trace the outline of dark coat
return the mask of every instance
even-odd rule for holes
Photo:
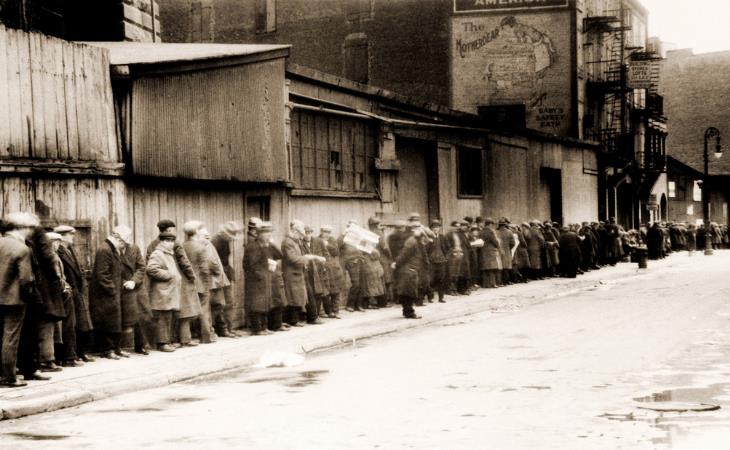
[[[580,235],[584,238],[581,242],[581,266],[584,268],[589,268],[595,265],[596,257],[595,248],[596,250],[596,239],[592,230],[588,227],[583,227],[580,231]]]
[[[399,255],[403,249],[404,245],[410,234],[406,231],[394,230],[387,238],[387,246],[389,249],[391,259],[397,259]]]
[[[5,237],[0,237],[0,280],[4,280],[0,287],[0,306],[20,306],[25,305],[27,301],[37,297],[34,293],[34,279],[32,267],[30,248],[22,241],[14,237],[7,236]]]
[[[223,232],[219,232],[212,237],[210,241],[216,250],[220,259],[224,273],[232,284],[235,279],[235,272],[233,268],[230,264],[231,246],[231,242],[224,237]]]
[[[89,300],[92,319],[95,329],[113,333],[122,333],[122,310],[121,306],[122,284],[122,263],[119,253],[113,243],[107,239],[101,245],[96,252],[91,277]]]
[[[513,263],[512,248],[514,248],[516,242],[513,231],[506,227],[502,227],[497,230],[497,235],[500,241],[500,247],[502,258],[502,266],[503,270],[511,270]]]
[[[310,267],[313,272],[316,271],[316,276],[312,277],[313,288],[315,288],[315,293],[318,295],[329,295],[330,291],[330,275],[328,266],[326,262],[321,262],[311,261]],[[326,259],[330,258],[329,250],[326,242],[320,238],[316,237],[312,237],[310,246],[312,254],[320,256]]]
[[[606,237],[606,257],[610,259],[615,259],[620,258],[624,255],[621,247],[620,232],[618,225],[609,223],[605,225]]]
[[[284,239],[281,246],[282,256],[282,275],[283,275],[287,305],[300,307],[302,308],[306,306],[308,298],[307,293],[307,286],[305,276],[305,269],[308,262],[303,253],[298,239],[288,235]]]
[[[426,246],[430,263],[433,265],[444,264],[448,261],[447,257],[448,251],[446,244],[447,239],[441,235],[437,235],[432,238],[430,243]]]
[[[76,327],[79,331],[86,332],[93,330],[93,324],[91,318],[89,307],[88,290],[87,280],[72,246],[62,243],[58,251],[58,255],[62,262],[67,283],[71,286],[74,299],[74,306],[76,318]]]
[[[463,241],[461,232],[453,230],[445,235],[443,243],[448,261],[448,269],[449,277],[453,278],[470,277],[469,256],[469,243]],[[456,245],[458,241],[459,246]]]
[[[411,236],[405,243],[402,250],[396,260],[396,273],[395,288],[398,295],[409,298],[418,299],[421,293],[419,289],[421,273],[423,275],[426,265],[426,256],[425,247],[417,237]]]
[[[560,262],[559,251],[559,238],[556,234],[555,230],[551,227],[546,227],[544,230],[544,234],[546,249],[547,260],[548,268],[553,267],[558,267]]]
[[[377,250],[379,254],[379,259],[383,272],[383,283],[387,285],[393,282],[393,272],[391,267],[393,261],[391,252],[386,239],[382,232],[378,230],[376,232],[379,236],[379,242],[377,246]]]
[[[58,258],[43,228],[36,228],[26,243],[31,250],[31,264],[35,281],[35,290],[39,297],[39,319],[54,322],[66,317],[64,302],[64,286],[60,275],[56,270]]]
[[[332,236],[330,236],[326,243],[329,256],[326,264],[329,272],[330,290],[330,295],[336,295],[346,290],[346,279],[345,274],[340,257],[340,248],[336,239]]]
[[[480,255],[480,270],[503,270],[502,261],[501,242],[495,230],[485,226],[479,237],[484,241],[484,246],[481,250]]]
[[[541,230],[536,226],[531,226],[529,232],[525,230],[525,238],[527,245],[529,255],[530,269],[537,270],[543,269],[543,254],[545,250],[545,240]]]
[[[122,287],[122,323],[125,328],[131,327],[138,322],[142,313],[151,314],[151,311],[146,307],[146,303],[140,301],[143,296],[143,286],[145,275],[145,262],[138,246],[133,244],[127,246],[124,252],[120,257],[122,265],[122,283],[129,281],[135,281],[135,288],[132,290],[128,290]]]
[[[560,270],[563,275],[575,276],[576,273],[581,264],[581,242],[579,237],[574,231],[566,231],[561,235],[559,243],[560,245]]]
[[[269,311],[272,306],[272,277],[274,273],[269,268],[269,260],[272,255],[269,248],[269,244],[263,243],[257,239],[247,241],[245,248],[243,265],[245,276],[245,301],[247,310],[256,313],[264,313]]]

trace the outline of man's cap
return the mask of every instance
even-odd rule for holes
[[[487,224],[493,224],[495,223],[494,219],[490,218],[492,217],[486,217],[484,223]]]
[[[239,234],[243,232],[243,228],[238,222],[234,221],[230,221],[220,226],[220,231],[226,235],[231,239],[235,239]]]
[[[469,223],[469,224],[474,223],[474,219],[472,217],[468,216],[463,219],[463,220]]]
[[[64,234],[71,233],[75,233],[76,229],[72,226],[66,225],[59,225],[53,229],[53,232],[56,233],[63,235]]]
[[[167,219],[163,219],[157,222],[157,228],[161,231],[172,227],[176,227],[176,223],[171,220]]]
[[[442,227],[442,225],[441,221],[437,220],[432,220],[430,226],[432,228],[438,227]]]
[[[272,223],[268,221],[263,221],[258,228],[259,233],[260,232],[273,232],[274,228]]]
[[[461,221],[457,220],[455,220],[451,222],[451,226],[453,227],[457,227],[461,226]]]
[[[414,213],[416,212],[409,214],[408,221],[412,222],[419,221],[420,221],[421,217],[419,213]]]
[[[187,236],[191,236],[196,234],[203,226],[203,222],[193,220],[195,221],[190,221],[186,222],[183,226],[183,231]]]
[[[256,217],[253,217],[249,218],[247,225],[250,228],[258,228],[258,227],[262,222],[262,220],[260,218]]]
[[[55,241],[62,240],[62,235],[55,232],[48,232],[47,234],[46,232],[46,237],[51,241]]]
[[[320,231],[323,232],[333,233],[333,227],[330,225],[324,225],[320,227]]]
[[[165,240],[172,241],[176,240],[176,235],[173,233],[169,231],[164,231],[159,234],[158,239],[162,241]]]

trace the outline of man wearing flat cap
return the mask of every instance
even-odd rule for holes
[[[445,244],[446,240],[442,234],[442,225],[440,221],[436,220],[431,222],[430,227],[433,235],[427,245],[427,252],[429,257],[431,272],[430,278],[431,286],[428,299],[431,303],[433,300],[434,292],[437,294],[439,303],[445,303],[444,297],[449,285],[449,279],[447,271],[448,262],[447,257],[448,251]]]
[[[71,293],[73,300],[73,309],[69,308],[68,322],[64,321],[63,337],[66,365],[73,366],[69,359],[71,355],[75,354],[77,358],[84,362],[90,362],[95,359],[87,354],[91,349],[91,337],[93,326],[89,310],[88,288],[85,274],[86,270],[81,264],[74,247],[76,231],[74,227],[66,225],[60,225],[53,230],[62,236],[62,241],[57,253],[63,265],[66,279],[71,288]]]

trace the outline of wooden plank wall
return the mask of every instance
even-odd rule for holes
[[[34,158],[39,159],[119,162],[120,157],[107,50],[69,42],[39,34],[6,28],[0,25],[0,159]]]
[[[55,224],[69,223],[86,225],[90,228],[91,238],[89,244],[93,252],[106,237],[115,225],[129,223],[125,183],[119,179],[99,179],[85,178],[51,179],[24,177],[1,177],[0,182],[0,217],[13,212],[23,211],[36,213],[44,222]]]

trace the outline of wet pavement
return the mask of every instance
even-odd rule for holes
[[[642,449],[730,449],[730,285],[728,278],[730,252],[721,252],[711,259],[699,255],[660,271],[606,283],[556,300],[505,313],[487,313],[449,321],[383,337],[350,343],[338,349],[308,356],[301,365],[225,373],[153,390],[130,394],[60,411],[0,423],[0,448],[24,449],[39,448],[306,448],[329,449],[355,448]]]

